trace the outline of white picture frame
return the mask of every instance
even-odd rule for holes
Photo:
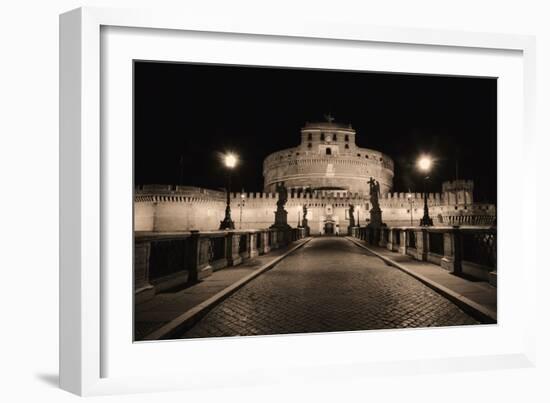
[[[518,322],[517,310],[535,313],[535,284],[528,279],[535,278],[535,255],[521,252],[527,249],[528,235],[527,223],[537,212],[523,203],[512,203],[505,197],[514,189],[499,177],[499,325],[476,330],[442,329],[410,331],[358,332],[327,336],[280,336],[225,340],[202,340],[192,345],[195,353],[188,355],[185,364],[168,361],[167,354],[180,355],[186,346],[179,342],[145,343],[135,347],[130,340],[113,341],[115,311],[123,311],[129,304],[114,302],[109,296],[116,284],[123,284],[130,268],[126,264],[119,282],[105,271],[112,257],[108,231],[131,232],[127,224],[128,212],[121,211],[126,220],[116,220],[118,207],[110,205],[115,190],[115,170],[128,168],[123,159],[122,168],[113,167],[109,158],[129,143],[113,143],[114,136],[102,137],[110,129],[102,93],[113,91],[127,100],[129,94],[112,89],[113,81],[102,80],[107,45],[115,47],[122,43],[101,36],[112,27],[124,36],[133,36],[140,28],[145,35],[161,33],[153,41],[178,41],[178,33],[192,33],[195,39],[215,33],[216,38],[251,38],[256,43],[300,42],[300,46],[316,41],[335,50],[348,46],[358,52],[367,44],[379,47],[395,46],[397,54],[412,49],[416,52],[448,52],[460,60],[462,52],[491,57],[511,53],[508,83],[520,97],[507,110],[499,109],[499,143],[499,171],[507,169],[504,164],[512,152],[524,162],[523,177],[510,172],[509,181],[521,179],[521,193],[535,187],[535,161],[529,158],[532,149],[535,77],[535,38],[528,36],[349,25],[341,22],[306,20],[271,21],[267,19],[218,19],[139,10],[121,10],[97,8],[80,8],[60,16],[60,384],[62,388],[80,395],[145,392],[231,384],[244,385],[273,381],[288,381],[297,376],[303,379],[342,379],[349,375],[391,374],[522,367],[534,365],[534,319],[527,314]],[[474,345],[429,353],[421,348],[439,338],[461,340],[488,340],[495,337],[503,341],[485,354]],[[132,362],[134,353],[149,366],[155,359],[164,360],[163,371],[133,373],[122,365],[113,371],[107,363],[115,360]],[[350,346],[377,343],[384,355],[371,358],[343,349],[339,357],[330,355],[331,347],[343,341]],[[516,221],[515,240],[522,239],[512,252],[504,246],[511,241],[502,230],[511,219]],[[405,338],[419,348],[417,354],[405,356],[406,351],[396,347],[391,355],[387,347],[392,341],[402,343]],[[422,69],[425,73],[450,74],[432,55],[432,70]],[[509,301],[512,282],[519,288],[520,302]],[[522,268],[515,279],[507,276],[506,268],[514,264]],[[121,242],[127,260],[133,249],[128,237]],[[283,351],[302,351],[279,362],[275,357]],[[262,54],[251,54],[258,64],[265,63]],[[231,377],[224,376],[228,370],[226,362],[233,362]],[[129,295],[131,287],[129,282],[120,292]],[[326,356],[315,355],[320,348],[327,352]],[[220,55],[218,61],[229,60],[227,55]],[[266,356],[262,364],[253,358]],[[129,188],[117,189],[127,196]],[[471,75],[480,75],[472,65]],[[122,51],[116,57],[130,57]],[[117,107],[110,97],[109,106]],[[502,140],[501,134],[510,131]]]

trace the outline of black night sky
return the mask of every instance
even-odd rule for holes
[[[141,62],[134,62],[135,184],[179,184],[218,189],[225,185],[225,171],[217,155],[227,150],[236,151],[241,161],[233,176],[233,191],[263,191],[262,161],[269,153],[300,144],[300,130],[306,121],[324,121],[324,114],[331,113],[338,123],[350,123],[357,132],[357,145],[382,151],[394,159],[395,166],[394,191],[422,191],[422,178],[414,166],[418,154],[429,153],[438,160],[430,176],[429,191],[440,192],[442,181],[455,178],[457,162],[459,178],[475,180],[475,201],[496,203],[497,163],[497,80],[492,79],[386,74],[355,72]]]

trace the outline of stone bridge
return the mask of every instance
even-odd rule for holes
[[[447,228],[397,227],[383,229],[374,245],[373,234],[366,228],[352,228],[350,236],[330,236],[307,238],[308,242],[279,261],[269,270],[234,290],[185,327],[174,327],[170,337],[179,338],[360,330],[395,328],[461,325],[492,322],[470,312],[467,305],[461,304],[399,269],[390,265],[367,247],[388,251],[418,262],[429,269],[444,272],[455,282],[460,280],[462,289],[474,287],[473,293],[493,296],[496,310],[496,290],[488,282],[496,283],[496,234],[491,227]],[[239,265],[253,266],[255,259],[267,257],[274,251],[304,240],[308,236],[303,228],[287,230],[222,231],[163,234],[136,234],[135,255],[135,281],[136,303],[146,305],[150,299],[163,298],[164,292],[179,287],[193,289],[193,285],[217,276],[229,278]]]

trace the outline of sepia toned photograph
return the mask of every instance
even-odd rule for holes
[[[496,324],[497,314],[497,78],[423,75],[377,72],[136,61],[133,68],[134,180],[133,208],[134,256],[134,341],[144,341],[402,329]]]

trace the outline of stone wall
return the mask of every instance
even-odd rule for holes
[[[223,192],[197,188],[188,188],[168,187],[164,189],[140,188],[136,190],[134,214],[135,230],[162,232],[198,230],[217,230],[225,212],[225,200]],[[295,192],[290,192],[285,208],[288,213],[288,224],[295,228],[301,219],[303,206],[307,206],[308,212],[307,216],[312,235],[322,233],[326,220],[330,220],[339,227],[340,233],[345,233],[349,224],[349,204],[355,205],[355,222],[365,226],[371,206],[368,197],[360,194],[350,194],[339,192],[329,195],[318,194],[314,195]],[[489,204],[475,204],[471,199],[459,204],[449,204],[449,200],[455,200],[446,193],[433,193],[428,195],[430,214],[434,221],[434,225],[466,224],[491,224],[496,214],[496,206]],[[273,193],[233,193],[230,198],[231,202],[232,218],[237,229],[258,229],[267,228],[273,224],[276,207],[277,195]],[[418,223],[423,214],[423,201],[421,193],[414,193],[409,200],[406,193],[388,193],[380,199],[383,221],[389,225],[411,225],[411,206],[413,226]]]

